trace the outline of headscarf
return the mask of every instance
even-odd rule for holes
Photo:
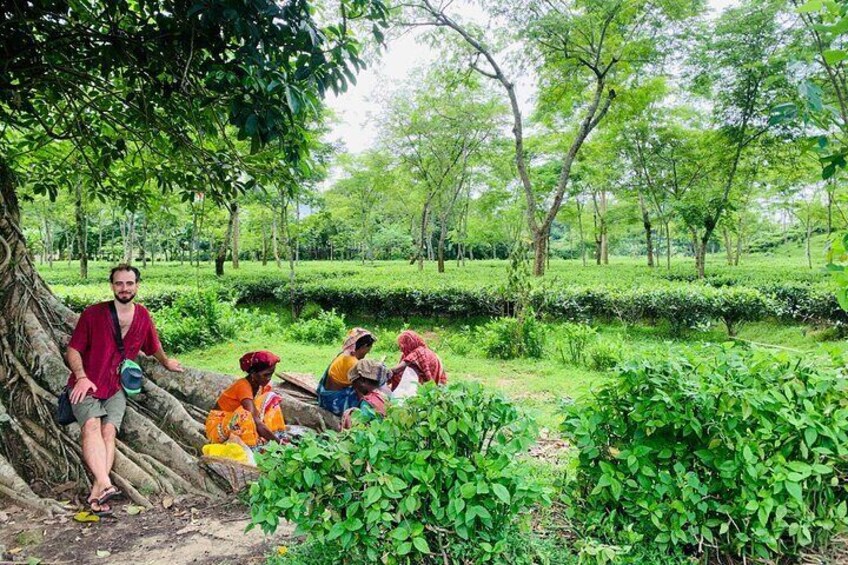
[[[371,336],[376,342],[376,339],[371,332],[363,328],[357,327],[349,331],[343,344],[342,352],[350,354],[354,352],[357,341],[364,336]]]
[[[433,351],[429,349],[421,336],[412,330],[405,330],[398,336],[397,341],[401,351],[401,361],[415,366],[418,370],[420,384],[431,381],[443,386],[447,381],[447,377],[439,357]]]
[[[276,364],[280,361],[280,357],[267,350],[259,350],[261,351],[249,352],[242,356],[239,361],[241,369],[247,373],[252,373],[258,371],[263,370]]]

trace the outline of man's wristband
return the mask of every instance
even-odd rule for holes
[[[77,382],[81,380],[90,380],[87,376],[83,375],[84,376],[76,376],[76,380]]]

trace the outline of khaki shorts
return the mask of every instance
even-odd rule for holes
[[[77,404],[71,404],[72,410],[77,422],[81,427],[88,419],[95,418],[102,418],[101,424],[111,423],[119,432],[126,411],[127,401],[126,395],[123,390],[119,390],[110,398],[103,400],[95,398],[91,396],[87,396]]]

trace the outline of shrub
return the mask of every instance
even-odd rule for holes
[[[528,308],[522,316],[518,318],[503,317],[492,320],[484,325],[480,330],[481,345],[485,355],[490,358],[509,359],[524,357],[533,358],[541,358],[544,353],[544,347],[546,339],[546,330],[543,324],[536,319],[532,310]]]
[[[606,371],[615,367],[622,359],[622,346],[618,343],[614,343],[603,340],[599,340],[589,346],[587,350],[588,363],[589,367],[597,371]]]
[[[198,292],[183,294],[176,298],[171,305],[159,309],[154,316],[160,338],[167,350],[175,352],[182,352],[192,349],[210,346],[235,336],[239,330],[252,323],[248,314],[237,310],[231,303],[220,301],[217,290],[212,289]]]
[[[467,384],[448,387],[424,386],[402,406],[391,406],[385,419],[357,426],[348,432],[306,437],[296,448],[273,446],[258,460],[262,475],[250,490],[252,525],[260,525],[265,532],[273,532],[282,518],[294,522],[325,563],[362,563],[441,562],[444,553],[461,562],[481,562],[493,560],[508,550],[508,536],[518,528],[521,513],[547,499],[549,493],[530,478],[529,469],[516,459],[532,442],[536,432],[531,422],[500,396],[484,390],[480,385]]]
[[[602,385],[595,396],[582,405],[565,406],[563,432],[578,450],[576,475],[568,480],[564,492],[573,497],[572,511],[578,520],[610,533],[629,527],[668,549],[694,551],[704,547],[718,547],[721,551],[767,559],[775,555],[796,554],[802,546],[820,543],[846,526],[846,491],[840,480],[848,470],[848,410],[843,406],[848,381],[835,371],[816,369],[798,360],[748,351],[735,347],[692,350],[688,355],[661,360],[647,358],[620,364],[616,378]]]
[[[563,363],[570,363],[576,365],[583,363],[587,352],[587,345],[596,338],[596,331],[591,327],[585,324],[573,323],[566,323],[561,326],[562,339],[557,345],[557,349]]]
[[[742,288],[727,288],[720,291],[713,299],[713,308],[716,317],[721,319],[724,323],[729,336],[735,336],[740,325],[748,321],[757,321],[765,318],[769,310],[770,306],[766,298],[757,290]]]
[[[301,319],[294,323],[289,329],[289,334],[293,340],[309,343],[329,344],[339,342],[345,337],[346,327],[344,316],[337,314],[334,309],[329,311],[323,311],[315,317],[311,319]]]

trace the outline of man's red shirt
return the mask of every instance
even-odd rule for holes
[[[96,398],[104,400],[114,395],[121,388],[117,371],[122,359],[115,339],[114,328],[109,306],[110,301],[93,305],[83,311],[74,330],[68,346],[73,348],[81,354],[84,370],[87,377],[97,386],[97,391],[91,394]],[[162,347],[151,317],[147,309],[136,303],[133,320],[123,340],[126,358],[134,360],[140,351],[151,356]],[[68,386],[74,386],[76,379],[72,372],[68,381]]]

